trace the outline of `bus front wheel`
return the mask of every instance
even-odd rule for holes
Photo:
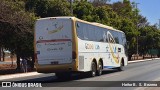
[[[124,64],[121,60],[120,67],[116,68],[119,70],[117,71],[123,71],[124,69]]]

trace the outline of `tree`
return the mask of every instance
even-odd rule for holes
[[[44,17],[59,16],[66,16],[71,15],[70,13],[69,6],[69,2],[68,2],[65,0],[29,0],[25,3],[25,7],[27,11],[30,11],[35,13],[37,17],[38,16],[39,16],[43,18]]]
[[[8,0],[9,1],[2,0],[0,4],[1,11],[0,16],[0,42],[3,47],[9,50],[17,55],[17,69],[20,69],[20,57],[26,57],[33,56],[30,54],[33,54],[33,24],[35,20],[35,18],[34,14],[27,12],[26,13],[23,7],[24,4],[14,1],[15,2]]]
[[[94,8],[91,3],[90,3],[86,1],[77,1],[72,4],[74,4],[73,7],[73,12],[74,16],[78,17],[77,18],[89,21],[94,21],[93,15],[94,17],[93,13],[94,11]]]
[[[92,2],[93,6],[97,7],[98,6],[104,6],[109,2],[112,0],[93,0]]]
[[[121,25],[120,23],[120,27],[118,27],[118,29],[124,31],[126,35],[129,46],[128,53],[129,60],[131,60],[132,55],[136,53],[136,37],[140,34],[138,30],[137,29],[137,25],[136,27],[138,19],[139,18],[137,18],[135,9],[133,9],[131,4],[129,0],[123,0],[123,2],[119,2],[113,3],[112,8],[113,8],[113,12],[114,10],[118,15],[120,19]]]

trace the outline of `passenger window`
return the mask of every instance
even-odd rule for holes
[[[78,22],[76,24],[77,34],[80,39],[84,39],[83,28],[83,24]]]
[[[89,40],[94,41],[96,40],[95,34],[95,30],[94,26],[90,25],[89,24],[87,29],[88,33],[88,36]]]
[[[102,32],[101,28],[97,27],[95,27],[95,33],[96,41],[100,42],[104,42],[103,37],[103,30]]]
[[[89,36],[87,35],[89,35],[89,31],[87,30],[88,28],[87,29],[87,24],[83,24],[83,30],[84,38],[85,40],[89,40]]]

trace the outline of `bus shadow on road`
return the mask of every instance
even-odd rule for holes
[[[57,78],[55,75],[51,76],[44,77],[32,79],[26,80],[23,81],[27,82],[25,81],[30,82],[38,82],[47,83],[51,83],[66,82],[73,81],[77,81],[89,78],[95,78],[100,76],[92,77],[88,74],[90,73],[75,73],[73,74],[72,75],[72,76],[68,78],[62,78],[64,79],[60,78]],[[117,73],[117,70],[112,69],[110,70],[103,71],[103,72],[101,76],[108,75],[110,74]]]
[[[84,72],[86,73],[79,73],[74,75],[74,73],[72,76],[70,80],[80,80],[90,78],[95,78],[100,76],[91,77],[88,72]],[[117,70],[113,69],[111,69],[103,71],[103,72],[101,76],[107,75],[115,73],[117,73]]]

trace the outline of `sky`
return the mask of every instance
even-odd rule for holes
[[[147,18],[148,22],[152,25],[157,24],[155,23],[159,24],[160,14],[160,0],[130,0],[132,3],[133,1],[140,4],[138,4],[138,9],[140,10],[140,14],[145,17]],[[111,0],[111,2],[124,1],[122,0]]]

